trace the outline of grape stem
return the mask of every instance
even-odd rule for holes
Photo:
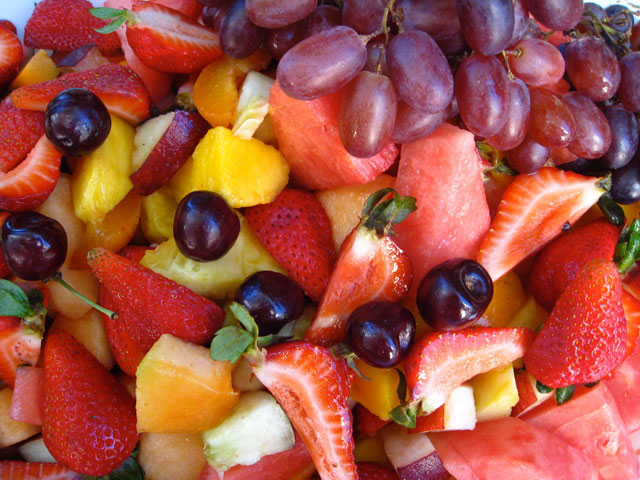
[[[55,281],[65,288],[67,290],[80,299],[89,305],[97,310],[113,319],[118,315],[116,313],[101,306],[91,300],[79,292],[65,281],[62,277],[62,275],[60,272],[56,272],[49,280]]]

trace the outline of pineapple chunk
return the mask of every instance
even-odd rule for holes
[[[124,199],[133,186],[129,176],[132,172],[132,157],[134,146],[135,129],[125,121],[115,115],[111,115],[111,130],[105,142],[98,148],[79,161],[74,171],[72,179],[72,189],[75,212],[78,218],[86,222],[102,217]]]
[[[472,385],[475,398],[477,421],[487,421],[510,416],[512,408],[518,403],[519,397],[515,379],[513,365],[510,363],[505,366],[496,368],[487,372],[478,375],[468,382]]]
[[[139,432],[172,433],[195,433],[212,428],[226,417],[238,401],[238,394],[233,390],[231,376],[232,366],[227,362],[220,362],[211,359],[207,348],[184,341],[165,333],[147,353],[138,367],[136,374],[136,401],[137,427]]]
[[[272,202],[288,182],[290,166],[278,150],[254,138],[246,140],[234,136],[229,128],[217,127],[208,132],[198,145],[193,154],[193,164],[191,169],[190,190],[207,190],[215,192],[223,196],[230,206],[237,208]]]
[[[173,233],[173,223],[175,214],[177,207],[177,203],[168,187],[164,186],[159,190],[148,196],[142,198],[141,225],[142,231],[146,239],[152,243],[160,243],[165,241],[172,237]]]
[[[351,392],[351,396],[354,401],[361,404],[374,414],[383,420],[389,420],[389,412],[400,404],[397,393],[399,381],[398,373],[392,368],[388,369],[376,368],[371,366],[360,360],[356,360],[357,369],[370,380],[367,380],[357,375],[355,376]]]
[[[269,270],[287,274],[265,248],[255,234],[244,217],[240,215],[241,227],[239,235],[233,246],[224,256],[217,260],[209,262],[199,262],[189,259],[180,253],[173,238],[146,252],[141,264],[168,278],[173,280],[208,298],[221,299],[231,299],[239,285],[250,275],[261,270]]]

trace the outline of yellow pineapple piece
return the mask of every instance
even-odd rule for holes
[[[211,359],[207,348],[184,341],[165,333],[147,353],[138,367],[136,375],[136,402],[137,424],[138,432],[171,433],[195,433],[212,428],[226,417],[238,401],[238,394],[233,390],[231,377],[232,367],[228,362],[220,362]]]
[[[138,461],[145,472],[145,480],[197,480],[202,469],[206,462],[203,451],[202,435],[195,434],[143,433],[140,437],[140,447]]]
[[[371,462],[380,463],[387,466],[392,467],[390,462],[386,455],[383,442],[380,436],[377,435],[373,437],[365,437],[355,442],[354,455],[356,462]]]
[[[239,235],[231,249],[220,259],[210,262],[199,262],[189,259],[180,253],[173,237],[152,250],[147,251],[140,263],[144,266],[193,290],[203,296],[216,299],[232,299],[236,290],[246,277],[258,271],[267,270],[275,271],[286,274],[284,270],[264,247],[243,216],[239,215],[241,222],[241,227]]]
[[[29,60],[11,83],[10,88],[14,89],[22,86],[36,84],[55,79],[59,74],[58,67],[45,50],[40,49],[36,51],[34,55]]]
[[[102,217],[120,203],[133,187],[129,176],[132,172],[131,162],[134,145],[135,129],[125,121],[115,115],[111,115],[111,130],[105,142],[97,149],[80,160],[74,171],[72,179],[72,188],[75,212],[80,219],[86,222]]]
[[[520,309],[525,303],[527,298],[520,280],[518,276],[515,272],[511,271],[494,282],[494,291],[492,299],[486,310],[478,321],[476,325],[498,327],[502,327],[506,325]]]
[[[487,421],[504,417],[510,416],[512,407],[518,403],[519,397],[516,384],[513,365],[510,362],[508,365],[496,368],[487,372],[478,375],[468,382],[472,385],[475,399],[477,421]]]
[[[357,375],[354,378],[351,394],[352,399],[365,407],[372,413],[376,415],[383,420],[389,420],[389,412],[400,404],[397,392],[399,381],[398,373],[392,368],[388,369],[376,368],[371,366],[360,360],[356,360],[356,365],[361,374],[369,378],[369,381]]]
[[[115,361],[111,352],[111,348],[107,338],[102,319],[101,313],[94,309],[91,309],[82,317],[75,319],[62,315],[57,316],[52,326],[66,330],[89,350],[107,370],[111,370],[115,366]]]
[[[0,448],[4,448],[22,441],[35,435],[41,431],[41,426],[22,422],[11,419],[9,415],[11,405],[13,390],[9,387],[0,390]]]
[[[513,317],[510,322],[508,322],[507,326],[512,327],[525,327],[535,331],[547,320],[547,313],[545,309],[536,302],[533,296],[529,294],[525,303]]]
[[[142,232],[147,240],[152,243],[160,243],[165,241],[172,237],[173,233],[173,223],[175,214],[177,207],[177,203],[169,187],[165,185],[162,188],[150,195],[142,198],[141,223]]]
[[[362,184],[343,186],[316,192],[315,195],[323,206],[331,222],[332,232],[335,245],[337,251],[348,234],[356,227],[360,220],[363,206],[370,195],[383,188],[392,188],[395,184],[395,178],[386,174],[382,174],[374,180],[368,183]]]
[[[209,131],[200,142],[193,153],[193,161],[190,178],[190,191],[207,190],[215,192],[223,196],[230,206],[237,208],[272,202],[288,182],[290,166],[277,149],[254,138],[246,140],[234,136],[230,130],[224,127],[218,127]]]

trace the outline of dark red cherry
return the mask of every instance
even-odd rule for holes
[[[6,264],[16,276],[29,281],[36,281],[48,279],[62,266],[67,254],[67,238],[65,230],[57,220],[33,211],[27,211],[11,214],[2,226],[1,241]]]
[[[455,330],[471,325],[483,314],[490,302],[493,294],[493,283],[487,271],[478,263],[470,259],[456,258],[444,262],[431,269],[423,278],[418,288],[416,302],[421,315],[428,324],[438,330]]]

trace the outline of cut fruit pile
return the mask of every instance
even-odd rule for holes
[[[86,0],[40,0],[19,39],[11,22],[0,20],[0,479],[296,480],[431,480],[560,479],[627,480],[640,478],[640,266],[640,163],[638,115],[640,106],[640,30],[625,7],[604,9],[570,0],[554,16],[552,0],[395,2],[289,0],[106,0],[100,9]],[[585,66],[605,72],[596,79]]]

